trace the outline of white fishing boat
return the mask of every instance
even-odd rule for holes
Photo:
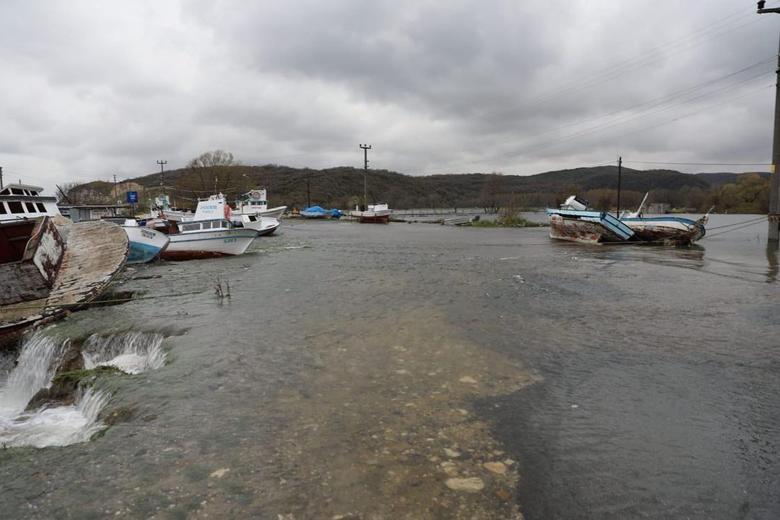
[[[233,212],[231,221],[237,226],[255,230],[258,232],[258,236],[268,236],[274,233],[280,226],[280,222],[278,219],[271,217],[251,215],[239,215]]]
[[[272,208],[268,208],[266,193],[266,189],[254,189],[242,195],[240,199],[236,200],[234,213],[241,215],[250,215],[262,217],[268,217],[280,220],[282,217],[287,207],[285,206],[280,206]]]
[[[0,192],[0,222],[37,218],[45,216],[52,217],[57,217],[61,216],[55,197],[41,195],[43,188],[41,187],[23,184],[8,184]]]
[[[355,210],[349,213],[361,223],[389,223],[391,211],[387,203],[377,203],[379,204],[368,205],[365,211],[360,210],[358,205]]]
[[[243,254],[258,234],[257,230],[235,226],[230,220],[232,212],[229,206],[225,203],[224,196],[220,194],[199,202],[193,219],[179,222],[162,219],[149,220],[146,225],[169,236],[170,241],[168,247],[162,252],[161,257],[167,260],[185,260],[239,255]]]

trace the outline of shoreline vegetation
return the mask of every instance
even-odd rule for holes
[[[343,166],[322,169],[296,168],[274,164],[248,166],[236,161],[230,153],[217,150],[200,155],[183,168],[165,171],[163,187],[160,172],[142,175],[117,182],[95,181],[82,184],[71,183],[57,187],[61,202],[72,204],[93,204],[124,203],[126,191],[137,191],[139,198],[138,212],[147,210],[151,200],[162,192],[168,194],[174,207],[193,209],[199,200],[220,191],[232,202],[251,189],[266,187],[270,205],[285,205],[294,210],[313,205],[350,209],[363,202],[364,170]],[[381,169],[369,169],[368,202],[388,202],[394,210],[417,208],[483,208],[486,213],[494,213],[509,206],[520,208],[558,207],[569,195],[576,194],[589,201],[594,210],[610,211],[617,206],[617,166],[598,166],[552,171],[531,175],[515,175],[499,173],[461,173],[430,175],[408,175]],[[647,204],[655,207],[654,212],[704,213],[714,207],[713,213],[768,213],[769,172],[717,173],[684,173],[673,170],[637,170],[623,167],[621,208],[636,208],[646,192],[651,192]]]

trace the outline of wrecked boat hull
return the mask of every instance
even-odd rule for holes
[[[130,241],[122,228],[108,222],[96,221],[79,222],[53,226],[63,241],[64,249],[49,291],[44,297],[28,298],[0,307],[0,349],[17,341],[23,332],[32,325],[50,322],[63,316],[69,311],[76,309],[100,296],[125,265]]]
[[[705,225],[707,221],[706,215],[695,221],[684,217],[628,217],[620,220],[634,231],[637,239],[643,242],[667,244],[672,245],[686,245],[691,244],[703,238],[706,233]]]
[[[634,231],[613,216],[605,212],[572,210],[555,210],[547,209],[550,227],[550,237],[554,239],[593,244],[612,242],[625,242],[634,238]]]

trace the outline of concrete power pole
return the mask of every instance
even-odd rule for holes
[[[772,242],[776,242],[780,241],[780,173],[777,168],[780,164],[780,46],[779,44],[778,57],[775,108],[774,129],[770,188],[770,196],[768,220],[768,240]],[[780,13],[780,8],[765,8],[765,0],[757,1],[757,14]]]
[[[156,160],[157,164],[160,165],[161,170],[160,181],[160,187],[163,194],[164,192],[164,166],[168,163],[167,160]]]
[[[360,144],[359,146],[364,152],[364,211],[367,211],[368,206],[367,201],[367,179],[368,161],[367,154],[368,150],[372,149],[372,145]]]

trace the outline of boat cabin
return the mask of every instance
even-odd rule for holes
[[[255,189],[243,194],[240,199],[235,201],[235,207],[237,212],[243,214],[253,214],[266,211],[268,209],[267,200],[266,189]]]
[[[12,221],[22,219],[33,219],[45,216],[55,216],[60,215],[55,198],[41,195],[43,188],[41,187],[23,184],[8,184],[0,192],[0,222],[7,221]]]
[[[214,219],[212,220],[204,220],[198,221],[180,222],[178,226],[181,233],[190,233],[214,231],[227,230],[232,228],[233,226],[230,222],[224,219]]]

